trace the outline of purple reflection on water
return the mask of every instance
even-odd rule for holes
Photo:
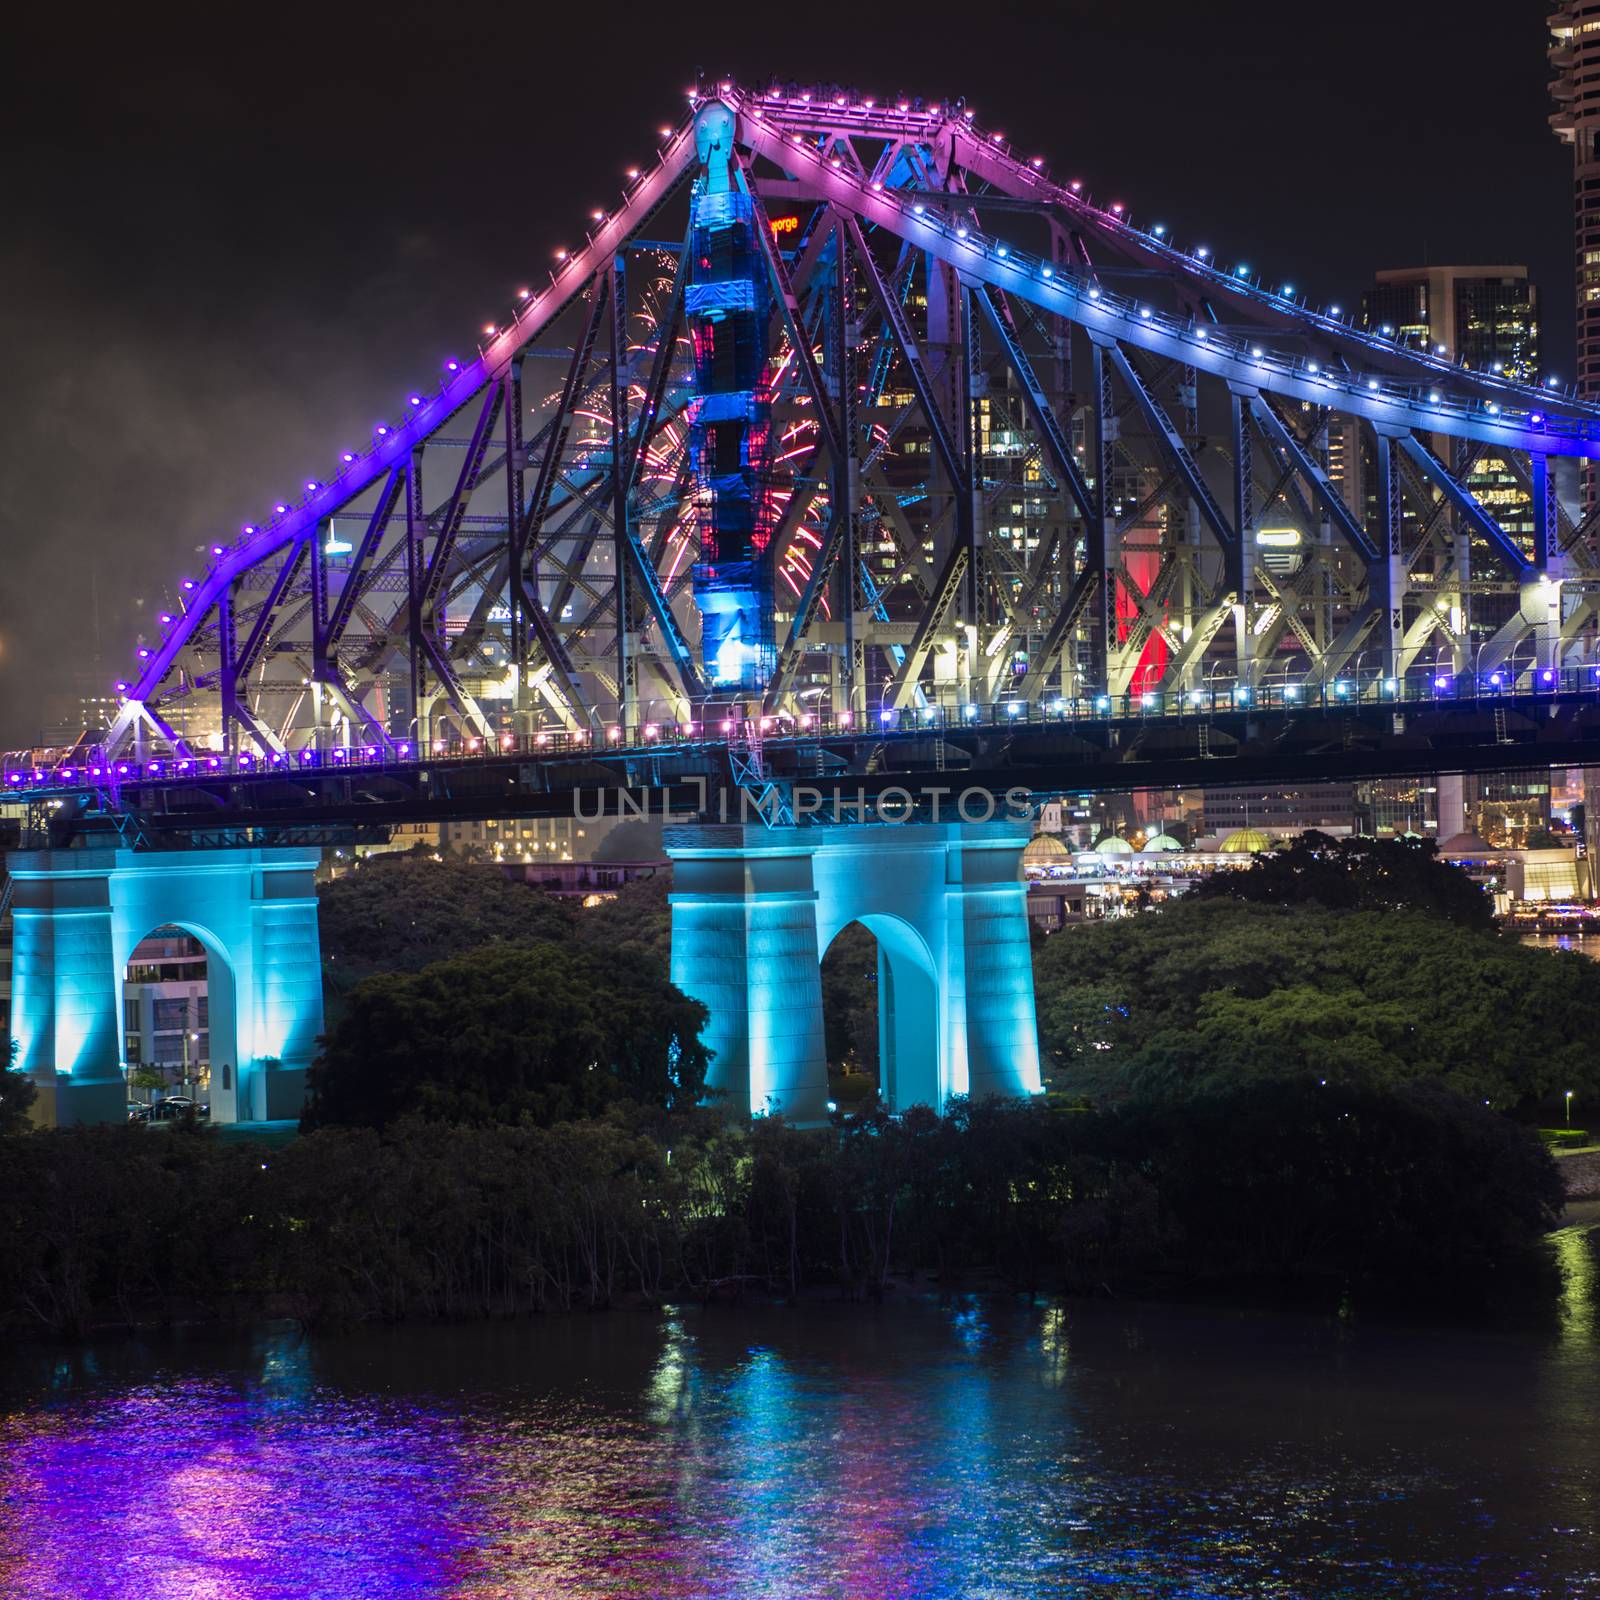
[[[1,1419],[0,1564],[8,1600],[88,1600],[329,1600],[438,1594],[470,1534],[452,1521],[455,1437],[442,1420],[410,1408],[299,1403],[290,1408],[228,1389],[196,1384],[178,1390],[143,1388],[100,1403]]]

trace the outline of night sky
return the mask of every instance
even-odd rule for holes
[[[227,537],[402,407],[407,387],[433,378],[581,228],[587,210],[616,201],[624,167],[650,158],[658,126],[681,118],[694,72],[846,83],[870,94],[965,95],[986,125],[1186,240],[1292,279],[1314,299],[1352,302],[1376,268],[1453,260],[1529,263],[1545,294],[1545,368],[1572,373],[1570,154],[1547,130],[1546,0],[1099,1],[947,4],[564,6],[533,3],[217,6],[168,0],[151,6],[33,6],[9,13],[0,76],[0,349],[5,373],[0,517],[0,744],[37,737],[41,690],[97,663],[103,685],[130,671],[136,632],[215,538]]]

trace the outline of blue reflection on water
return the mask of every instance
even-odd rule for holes
[[[1599,1593],[1595,1507],[1600,1477],[1589,1434],[1597,1395],[1589,1242],[1565,1241],[1571,1305],[1550,1339],[1348,1335],[1306,1320],[963,1301],[894,1310],[686,1312],[394,1332],[310,1343],[274,1336],[249,1349],[110,1350],[12,1373],[19,1398],[0,1413],[0,1593],[8,1600],[379,1600],[383,1597],[773,1600],[1005,1600],[1101,1594],[1138,1600],[1284,1600]]]

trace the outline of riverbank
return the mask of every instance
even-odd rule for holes
[[[1214,1096],[1087,1113],[1031,1102],[847,1119],[807,1131],[768,1119],[746,1128],[704,1112],[511,1127],[402,1122],[386,1130],[323,1128],[271,1149],[197,1129],[80,1129],[11,1138],[0,1165],[0,1322],[72,1337],[106,1324],[283,1312],[308,1326],[501,1316],[692,1300],[826,1297],[867,1304],[907,1285],[1107,1296],[1145,1293],[1341,1305],[1350,1300],[1446,1298],[1467,1304],[1540,1272],[1539,1240],[1562,1212],[1557,1166],[1530,1132],[1445,1092],[1265,1083]]]

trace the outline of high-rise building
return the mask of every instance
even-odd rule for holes
[[[1368,327],[1412,344],[1436,349],[1470,369],[1489,372],[1522,382],[1539,381],[1538,292],[1524,265],[1495,266],[1435,266],[1381,271],[1363,297],[1363,314]],[[1531,493],[1501,454],[1486,450],[1467,474],[1467,487],[1512,537],[1524,541],[1531,555],[1534,532]],[[1448,448],[1448,441],[1439,440],[1435,447]]]
[[[1369,329],[1389,329],[1394,337],[1430,347],[1442,346],[1448,355],[1473,370],[1491,371],[1519,381],[1538,381],[1538,292],[1524,265],[1503,266],[1435,266],[1381,271],[1363,297],[1363,313]]]
[[[1581,396],[1591,399],[1600,391],[1600,0],[1570,0],[1548,15],[1550,31],[1549,60],[1554,73],[1550,91],[1558,107],[1549,120],[1557,136],[1574,148],[1574,179],[1578,357],[1577,379]]]

